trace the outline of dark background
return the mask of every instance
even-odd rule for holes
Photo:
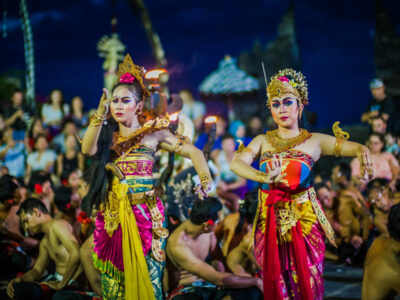
[[[347,124],[359,123],[362,112],[371,98],[369,90],[369,80],[375,76],[374,57],[375,3],[371,0],[310,1],[293,1],[295,6],[296,36],[300,51],[302,71],[308,77],[311,110],[318,113],[318,127],[329,127],[336,119]],[[139,16],[134,14],[125,1],[117,0],[115,10],[109,0],[61,1],[42,0],[38,1],[27,0],[33,32],[36,70],[36,92],[46,97],[52,88],[61,88],[68,103],[74,95],[82,95],[86,110],[95,107],[101,94],[103,81],[102,58],[98,57],[96,45],[102,36],[111,33],[110,17],[114,11],[118,19],[117,33],[136,63],[151,69],[155,62]],[[183,88],[190,88],[198,98],[198,86],[204,78],[218,67],[218,63],[227,53],[237,58],[242,52],[251,50],[255,41],[259,41],[263,47],[276,38],[278,25],[290,4],[289,0],[253,1],[233,0],[217,1],[147,0],[146,4],[156,31],[159,35],[165,51],[171,76],[169,83],[170,91],[175,92]],[[13,69],[25,69],[23,38],[19,16],[19,0],[1,0],[2,12],[7,4],[7,39],[0,38],[0,74]],[[396,27],[396,31],[400,33],[400,1],[382,1]]]

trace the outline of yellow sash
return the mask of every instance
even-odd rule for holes
[[[122,244],[125,279],[125,299],[130,300],[142,300],[144,299],[155,300],[154,293],[147,264],[143,253],[141,240],[135,217],[131,207],[129,199],[127,195],[128,185],[125,183],[120,183],[116,188],[116,193],[119,200],[119,212],[120,222],[122,229]]]

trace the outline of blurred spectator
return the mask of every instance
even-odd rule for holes
[[[4,116],[6,120],[6,125],[16,130],[21,131],[25,131],[27,128],[27,124],[32,114],[24,102],[24,95],[21,90],[17,90],[12,93],[11,99],[11,105],[5,111]]]
[[[199,131],[201,130],[202,126],[203,119],[206,113],[206,109],[205,104],[199,101],[195,101],[192,94],[189,89],[184,89],[179,92],[179,96],[181,97],[183,101],[183,105],[182,110],[181,112],[193,120],[196,130]]]
[[[322,205],[325,214],[328,221],[331,225],[335,233],[335,240],[337,245],[340,245],[341,241],[341,233],[342,227],[340,224],[338,216],[338,208],[339,204],[338,199],[334,197],[334,193],[328,185],[324,182],[320,182],[315,184],[314,188],[316,192],[317,197]],[[336,261],[339,258],[337,249],[328,242],[326,246],[325,258]]]
[[[386,132],[387,128],[387,123],[382,115],[380,115],[373,117],[371,120],[371,129],[373,133],[382,134],[383,136]]]
[[[367,195],[368,203],[371,205],[373,214],[373,224],[380,233],[388,233],[387,229],[388,215],[390,208],[392,205],[391,200],[389,197],[389,187],[385,179],[378,178],[368,183],[367,191]]]
[[[29,127],[27,136],[30,149],[30,153],[33,150],[34,146],[34,142],[36,138],[38,135],[42,135],[46,136],[47,141],[50,142],[52,138],[49,134],[47,130],[43,127],[43,123],[40,117],[34,117]]]
[[[61,219],[65,220],[73,226],[76,222],[76,209],[79,208],[79,204],[73,196],[72,189],[69,187],[62,186],[57,188],[54,192],[55,196],[54,197],[54,202],[57,209],[57,212],[54,218],[57,219]]]
[[[27,162],[26,181],[24,182],[28,183],[30,179],[30,176],[32,172],[40,171],[44,171],[46,173],[50,173],[53,171],[53,167],[57,157],[55,151],[48,149],[48,143],[46,137],[43,135],[38,135],[35,140],[35,151],[29,154],[27,158]]]
[[[25,160],[27,153],[25,145],[23,140],[14,140],[14,130],[10,128],[3,133],[3,137],[4,143],[0,148],[0,160],[3,160],[2,164],[8,168],[9,174],[18,178],[23,178],[25,175]]]
[[[57,153],[65,153],[66,149],[65,140],[66,135],[72,135],[76,136],[76,135],[78,131],[77,127],[75,123],[72,119],[65,119],[62,124],[62,132],[55,136],[53,140],[52,139],[52,144],[54,148]],[[78,151],[78,145],[76,145],[76,151]]]
[[[81,97],[80,96],[76,96],[72,98],[71,103],[71,112],[70,116],[73,120],[78,128],[82,128],[88,125],[88,117],[86,113],[84,112],[83,107],[83,102]]]
[[[247,145],[251,140],[246,138],[245,134],[246,134],[245,124],[242,121],[238,120],[237,120],[232,122],[231,123],[229,126],[229,134],[233,137],[235,142],[237,142],[237,140],[239,140],[243,142],[246,147]]]
[[[222,198],[226,206],[233,212],[237,212],[239,209],[239,200],[244,198],[244,196],[247,191],[247,187],[245,179],[236,175],[235,173],[230,170],[230,164],[234,158],[235,154],[235,142],[232,136],[227,134],[222,137],[222,151],[219,151],[218,155],[215,162],[219,171],[220,177],[220,181],[217,187],[217,192],[218,196]]]
[[[53,184],[51,180],[50,174],[41,171],[37,172],[32,172],[31,178],[29,182],[28,187],[31,193],[31,196],[39,199],[43,202],[50,213],[53,217],[55,210],[54,199]]]
[[[375,117],[381,114],[385,121],[388,121],[390,117],[393,113],[395,108],[393,101],[390,97],[387,97],[385,90],[385,85],[381,79],[376,78],[371,81],[370,84],[371,93],[374,99],[369,103],[367,108],[365,112],[361,117],[361,121],[370,123],[373,117]]]
[[[375,239],[367,254],[367,255],[364,267],[364,273],[362,285],[362,299],[368,300],[389,299],[394,299],[395,294],[400,294],[400,262],[399,258],[400,248],[400,204],[397,204],[390,209],[388,220],[388,230],[389,234],[383,234]]]
[[[227,123],[223,116],[218,116],[217,119],[216,125],[215,142],[213,146],[212,151],[222,149],[222,137],[226,132]],[[198,136],[198,137],[195,143],[194,143],[197,148],[202,149],[206,144],[208,140],[208,135],[204,132]]]
[[[67,104],[64,104],[64,101],[62,91],[58,89],[55,89],[51,91],[48,102],[44,104],[41,111],[41,115],[42,119],[46,126],[50,127],[50,134],[53,136],[57,135],[60,131],[63,119],[69,114],[69,108]]]
[[[253,235],[252,237],[254,219],[256,215],[258,206],[258,191],[257,189],[250,192],[246,193],[244,202],[240,207],[240,217],[238,221],[232,237],[229,241],[225,241],[228,245],[227,250],[228,248],[226,260],[227,265],[233,273],[233,274],[241,276],[252,276],[258,273],[258,271],[262,269],[257,262],[254,255],[254,250]]]
[[[386,144],[385,152],[388,152],[392,154],[397,157],[400,153],[400,147],[398,144],[397,139],[398,139],[394,133],[390,132],[389,132],[384,136],[385,146]]]
[[[251,139],[255,137],[260,134],[263,134],[264,132],[263,124],[262,119],[258,116],[252,116],[248,123],[248,127],[246,133],[246,135],[250,137]]]
[[[351,264],[361,265],[363,261],[366,249],[364,244],[368,237],[370,228],[370,214],[361,193],[356,188],[351,185],[351,168],[346,163],[341,163],[334,167],[332,175],[333,183],[341,189],[338,192],[338,219],[341,226],[340,233],[343,241],[339,250],[341,258]]]
[[[387,178],[391,189],[394,190],[395,186],[399,173],[399,164],[393,154],[387,152],[383,152],[384,148],[384,140],[383,136],[379,134],[374,133],[370,135],[370,136],[366,144],[370,150],[374,162],[375,170],[375,177]],[[356,178],[360,178],[360,164],[358,159],[354,158],[351,163],[352,175]]]
[[[57,161],[57,175],[60,176],[64,172],[70,172],[74,170],[79,169],[83,172],[84,164],[84,158],[82,153],[77,151],[78,146],[77,143],[76,136],[72,134],[66,134],[65,137],[65,152],[58,154]]]

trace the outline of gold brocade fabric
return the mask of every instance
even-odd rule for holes
[[[306,130],[304,129],[300,129],[300,134],[297,136],[293,138],[285,139],[286,138],[282,138],[278,135],[278,131],[277,129],[275,130],[266,132],[266,136],[268,141],[277,152],[282,152],[294,147],[304,142],[312,136],[312,134]]]
[[[336,247],[334,236],[334,232],[316,198],[316,194],[314,188],[311,188],[301,193],[292,195],[291,197],[292,201],[279,201],[274,205],[277,228],[280,234],[277,235],[279,244],[292,241],[290,230],[296,223],[299,219],[304,236],[309,234],[314,223],[317,219],[325,233],[327,238],[332,245]],[[261,224],[261,229],[264,234],[268,207],[266,204],[268,194],[260,192],[259,195],[260,199],[257,213],[259,224]]]

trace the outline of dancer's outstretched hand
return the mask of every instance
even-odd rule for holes
[[[282,176],[281,171],[283,163],[281,154],[274,154],[272,160],[266,163],[266,171],[265,173],[260,171],[258,171],[258,176],[257,174],[258,180],[256,180],[262,183],[277,183],[281,181],[282,180]]]
[[[97,114],[102,117],[106,117],[109,112],[109,108],[110,102],[115,98],[109,98],[109,93],[107,89],[105,88],[103,88],[103,93],[99,103],[99,105],[97,110]]]
[[[368,181],[374,178],[375,172],[372,156],[368,153],[359,153],[357,156],[360,163],[360,171],[361,179],[364,180]]]

